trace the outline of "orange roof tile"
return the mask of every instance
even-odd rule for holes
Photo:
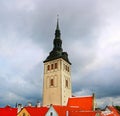
[[[38,107],[40,108],[34,107],[25,107],[25,108],[29,113],[31,116],[35,116],[39,115],[40,116],[45,116],[45,115],[48,110],[48,108],[46,107]]]
[[[82,110],[92,110],[93,108],[93,99],[94,101],[93,96],[87,96],[85,97],[72,97],[68,99],[68,101],[67,106],[72,107],[78,107]]]

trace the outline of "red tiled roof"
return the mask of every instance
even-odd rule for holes
[[[66,106],[59,106],[53,105],[54,108],[59,116],[65,116],[66,108]]]
[[[61,106],[53,105],[54,110],[55,109],[59,116],[66,116],[66,112],[69,111],[80,111],[80,108],[73,108],[65,106]]]
[[[99,116],[100,116],[100,112],[92,111],[82,111],[78,112],[74,111],[76,112],[69,112],[69,116],[96,116],[97,113],[99,113]]]
[[[108,106],[108,108],[111,112],[112,113],[106,116],[120,116],[120,114],[117,109],[113,106]]]
[[[72,97],[68,99],[68,101],[67,106],[72,107],[78,107],[82,110],[92,110],[93,108],[93,99],[94,101],[93,96],[87,96],[85,97]]]
[[[53,105],[54,110],[55,109],[59,116],[66,116],[67,112],[69,116],[95,116],[97,112],[98,113],[100,114],[100,110],[99,112],[97,111],[81,111],[80,108],[75,107],[77,108],[73,107],[61,106],[59,106]]]
[[[17,108],[13,108],[9,106],[4,107],[6,108],[0,108],[0,116],[16,116],[17,114]]]
[[[25,109],[29,112],[30,116],[39,116],[37,115],[41,116],[45,116],[45,115],[48,110],[48,108],[46,107],[38,107],[40,108],[34,107],[25,107]]]
[[[101,116],[120,116],[120,112],[113,106],[107,106],[106,108],[108,109],[104,111],[101,113]]]

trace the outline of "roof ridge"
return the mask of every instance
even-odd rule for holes
[[[78,98],[89,97],[94,97],[91,95],[87,96],[81,96],[69,97],[70,98]]]

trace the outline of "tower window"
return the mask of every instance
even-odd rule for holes
[[[53,69],[53,64],[51,64],[51,69]]]
[[[69,66],[68,68],[68,73],[69,71]]]
[[[47,70],[50,70],[50,65],[48,65],[47,68]]]
[[[50,86],[53,86],[54,84],[54,80],[52,78],[50,81]]]
[[[50,112],[50,116],[53,116],[53,112]]]
[[[68,87],[68,81],[67,79],[65,83],[66,87]]]
[[[58,64],[56,62],[55,64],[55,69],[59,68],[58,67]]]
[[[67,70],[67,64],[66,66],[66,72]]]
[[[70,71],[70,70],[69,66],[68,66],[64,64],[64,70],[68,72]]]

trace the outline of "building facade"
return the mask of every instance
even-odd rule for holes
[[[71,83],[71,64],[68,58],[68,56],[67,52],[63,52],[62,45],[61,35],[59,27],[59,22],[57,18],[57,24],[55,32],[55,37],[53,41],[53,49],[49,54],[49,55],[44,62],[44,71],[43,88],[43,106],[52,104],[57,105],[66,105],[69,97],[71,97],[72,90]]]

